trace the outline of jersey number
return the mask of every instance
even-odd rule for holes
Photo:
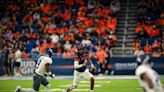
[[[36,68],[37,70],[42,60],[41,59],[39,60],[38,61],[36,65]]]

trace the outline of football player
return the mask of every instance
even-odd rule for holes
[[[151,58],[147,55],[142,55],[137,58],[138,64],[139,65],[136,70],[135,73],[139,81],[141,87],[143,88],[144,92],[164,92],[163,89],[163,87],[160,81],[160,78],[158,73],[154,70],[153,70],[151,66],[152,66],[152,65],[149,59]]]
[[[90,80],[90,92],[93,92],[94,90],[94,78],[93,74],[96,70],[95,66],[93,65],[89,57],[85,52],[84,46],[83,48],[80,44],[78,47],[77,45],[78,50],[78,54],[77,52],[75,59],[74,57],[74,70],[75,68],[74,73],[74,75],[73,84],[69,87],[68,88],[63,90],[63,92],[68,92],[74,89],[78,86],[79,82],[82,77],[85,79]],[[86,68],[87,64],[90,64],[91,66],[90,71],[89,71],[90,70]],[[90,73],[90,72],[91,71],[93,73]]]
[[[51,57],[53,52],[52,49],[47,49],[45,53],[45,55],[41,56],[40,57],[37,62],[35,72],[34,70],[33,81],[33,88],[22,88],[21,86],[17,86],[15,92],[38,92],[39,90],[40,84],[44,85],[45,89],[45,92],[49,92],[50,86],[50,85],[47,79],[46,80],[46,76],[49,76],[53,78],[55,77],[55,74],[52,74],[50,70],[50,65],[52,64],[52,60]]]

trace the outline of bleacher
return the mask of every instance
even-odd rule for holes
[[[114,43],[117,38],[117,35],[115,35],[116,26],[117,24],[117,20],[114,15],[113,11],[106,4],[110,5],[110,2],[102,0],[100,0],[98,4],[96,1],[78,0],[69,0],[71,1],[64,0],[48,2],[47,0],[42,2],[34,0],[10,1],[6,1],[2,0],[0,3],[2,5],[0,9],[5,9],[5,11],[0,13],[1,26],[0,29],[1,30],[0,35],[1,43],[0,47],[2,52],[5,45],[10,51],[12,48],[12,54],[18,48],[23,52],[23,58],[33,58],[38,57],[39,54],[43,54],[46,48],[53,48],[56,56],[63,56],[63,52],[64,53],[68,54],[73,52],[69,46],[73,47],[73,46],[82,42],[82,41],[87,42],[87,41],[90,43],[84,43],[84,45],[89,44],[90,47],[95,49],[109,47],[108,53],[111,48],[112,48]],[[96,53],[96,52],[91,50],[91,53]],[[64,45],[68,46],[65,49]]]

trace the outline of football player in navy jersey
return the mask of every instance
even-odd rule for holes
[[[85,79],[90,80],[90,92],[94,92],[94,77],[92,73],[90,73],[90,71],[93,72],[97,71],[96,70],[95,66],[93,65],[87,53],[85,53],[85,51],[84,47],[83,47],[80,45],[78,45],[77,48],[78,48],[78,52],[74,58],[74,69],[75,67],[74,73],[74,77],[73,84],[69,87],[68,88],[63,90],[63,92],[68,92],[74,89],[78,86],[79,82],[82,77]],[[90,64],[91,67],[89,72],[89,69],[85,66],[88,64]]]
[[[143,88],[144,92],[164,92],[162,83],[161,83],[159,74],[152,68],[152,64],[150,58],[150,56],[148,55],[141,55],[137,57],[137,61],[138,67],[136,69],[135,73],[137,77],[141,87]]]

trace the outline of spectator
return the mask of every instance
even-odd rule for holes
[[[141,48],[140,46],[138,49],[138,51],[137,49],[134,53],[134,57],[138,57],[145,54],[145,53]]]
[[[87,47],[91,45],[90,37],[88,36],[87,36],[82,40],[81,44],[84,46],[88,46]]]
[[[160,57],[162,54],[161,49],[157,49],[159,50],[155,52],[153,52],[152,57]]]
[[[114,14],[115,13],[118,12],[120,9],[120,5],[121,7],[119,0],[112,0],[110,4],[110,8]]]
[[[100,74],[105,74],[105,71],[106,67],[105,66],[107,62],[106,59],[108,57],[106,51],[101,47],[99,47],[96,53],[95,58],[99,60],[98,61],[100,68],[98,71]]]
[[[30,55],[24,51],[22,53],[22,58],[27,59],[28,59]]]
[[[15,76],[23,76],[21,74],[20,65],[21,67],[22,58],[21,60],[22,54],[22,53],[20,49],[18,47],[17,50],[15,52],[15,61],[14,66],[15,64],[15,68],[16,72],[15,70]]]
[[[91,0],[87,1],[83,0],[65,0],[65,3],[55,0],[53,4],[44,2],[36,1],[29,1],[27,0],[22,2],[24,6],[20,5],[20,1],[15,1],[14,4],[10,1],[6,1],[6,3],[0,5],[6,5],[9,7],[4,7],[6,11],[2,14],[1,19],[0,35],[1,39],[10,40],[8,47],[13,49],[19,47],[22,52],[23,58],[31,57],[34,52],[39,52],[41,55],[45,50],[47,48],[53,48],[60,57],[64,52],[70,52],[65,50],[70,50],[71,53],[75,51],[74,47],[77,43],[81,42],[87,44],[87,46],[93,46],[92,50],[94,55],[95,49],[98,45],[104,47],[104,45],[107,47],[112,46],[117,39],[116,35],[108,34],[112,31],[116,30],[117,21],[115,17],[110,15],[113,15],[112,11],[109,7],[109,1],[99,1]],[[118,1],[114,0],[113,1],[112,7],[119,6]],[[116,8],[112,10],[117,12]],[[12,13],[10,17],[8,13]],[[107,37],[110,35],[111,39]],[[51,41],[46,39],[53,39]],[[97,41],[100,41],[99,45]],[[6,44],[4,42],[2,45]],[[104,44],[107,42],[109,44]]]
[[[66,50],[70,50],[72,46],[68,40],[64,45],[64,49]]]
[[[68,49],[64,51],[66,52],[63,53],[63,57],[66,58],[73,58],[73,52],[72,54],[71,50]]]
[[[44,53],[46,49],[48,46],[47,39],[43,39],[43,43],[41,45],[40,52],[43,53]]]
[[[109,69],[108,65],[111,59],[111,55],[110,48],[105,48],[105,49],[107,56],[106,60],[107,62],[105,64],[105,73],[106,75],[110,73],[111,75],[111,70],[112,72],[111,67]]]
[[[139,49],[141,45],[140,41],[136,40],[135,40],[132,45],[132,49],[135,53],[135,51],[139,50]]]
[[[159,40],[154,40],[153,45],[152,43],[152,47],[153,51],[158,51],[158,48],[159,50],[161,45],[160,42],[157,41]]]
[[[144,48],[144,52],[147,54],[151,54],[152,50],[152,47],[150,45],[148,39],[146,42],[146,46]]]
[[[37,44],[32,50],[31,52],[34,53],[39,53],[40,52],[40,48]]]
[[[2,60],[4,72],[5,73],[4,76],[11,76],[11,73],[10,66],[11,65],[10,62],[11,64],[9,56],[10,53],[7,47],[8,46],[4,46],[4,50],[2,51],[3,55],[3,60]]]
[[[160,38],[162,31],[162,19],[163,14],[159,7],[162,7],[162,4],[159,3],[159,0],[156,1],[148,0],[148,2],[143,0],[140,0],[138,4],[138,23],[136,29],[135,27],[135,31],[138,35],[138,38],[136,39],[143,39],[150,40],[150,44],[149,42],[146,42],[146,46],[144,48],[145,53],[153,54],[151,55],[154,57],[156,57],[161,56],[162,52],[161,49],[161,45],[160,41],[156,40],[157,39],[161,39],[161,36]],[[142,42],[140,46],[143,46],[144,43]],[[134,51],[135,47],[133,44],[133,49]],[[154,41],[153,43],[151,42]],[[142,48],[144,47],[139,47]]]
[[[145,25],[141,23],[137,23],[137,27],[135,29],[135,33],[137,33],[138,37],[144,37],[145,35],[144,26]]]
[[[116,18],[112,17],[114,16],[109,16],[107,21],[107,25],[110,30],[111,31],[115,31],[116,29],[117,22]]]

